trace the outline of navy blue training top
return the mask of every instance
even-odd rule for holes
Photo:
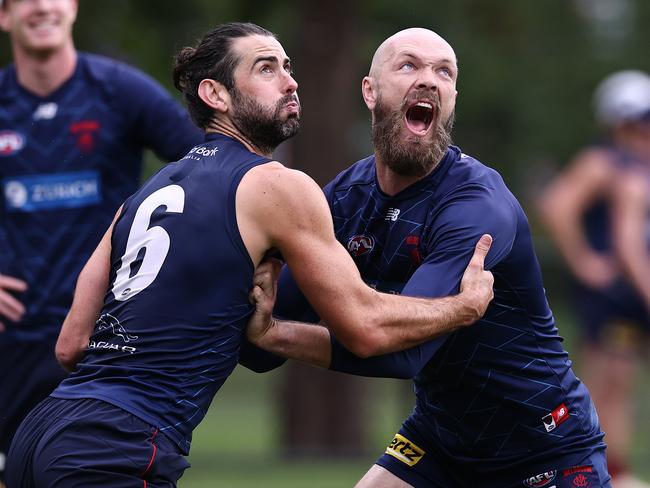
[[[193,148],[184,158],[163,168],[126,202],[113,230],[109,290],[83,360],[51,395],[58,398],[95,398],[118,406],[156,427],[178,444],[184,454],[188,454],[192,431],[204,416],[213,397],[237,364],[242,333],[253,307],[247,299],[252,286],[253,264],[239,233],[235,210],[235,194],[242,177],[252,168],[270,161],[249,151],[237,141],[221,135],[209,135],[206,143]]]
[[[80,53],[74,73],[61,87],[47,97],[39,97],[19,86],[14,65],[0,72],[0,255],[0,272],[26,280],[29,290],[18,297],[27,310],[20,324],[14,324],[4,317],[0,318],[9,328],[0,335],[0,342],[39,340],[56,337],[70,305],[77,276],[109,225],[120,204],[138,188],[144,148],[152,148],[163,161],[178,160],[193,146],[203,141],[203,132],[193,125],[184,109],[156,82],[141,72],[122,63],[94,55]]]
[[[526,216],[498,173],[452,146],[434,172],[392,197],[382,192],[377,182],[374,157],[363,159],[339,175],[324,189],[331,207],[337,239],[348,249],[366,282],[380,291],[425,297],[438,297],[457,293],[463,273],[481,235],[487,232],[495,238],[485,263],[495,276],[495,297],[483,318],[474,325],[406,351],[362,360],[347,351],[334,339],[331,369],[360,375],[414,378],[417,405],[412,417],[439,448],[460,462],[485,461],[484,470],[502,469],[546,455],[602,446],[602,435],[597,421],[591,414],[591,401],[586,389],[573,372],[547,302]],[[285,268],[281,283],[277,308],[278,315],[296,319],[316,318]],[[548,418],[566,408],[554,427]]]

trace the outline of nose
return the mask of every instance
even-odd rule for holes
[[[422,70],[416,84],[416,88],[424,90],[430,90],[434,92],[437,90],[437,81],[435,77],[434,73],[428,70]]]
[[[286,72],[285,84],[286,82],[285,91],[286,94],[290,94],[296,92],[298,87],[298,84],[291,74],[287,73]]]

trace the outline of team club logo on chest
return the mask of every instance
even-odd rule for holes
[[[349,239],[347,244],[347,248],[349,252],[353,257],[357,257],[368,253],[373,250],[375,244],[375,240],[372,236],[368,235],[355,235]]]

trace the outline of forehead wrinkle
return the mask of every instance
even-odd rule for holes
[[[402,42],[412,46],[421,46],[421,39],[414,39],[414,36],[426,36],[437,44],[442,48],[450,52],[450,56],[445,56],[444,60],[452,63],[457,67],[457,62],[454,50],[447,41],[436,33],[430,30],[422,28],[410,28],[398,32],[385,40],[380,45],[377,49],[372,59],[369,76],[376,78],[379,74],[382,68],[396,53],[399,49],[400,44],[397,42]],[[420,56],[411,52],[411,56]]]

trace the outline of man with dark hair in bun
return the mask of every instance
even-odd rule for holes
[[[296,282],[343,344],[360,357],[403,349],[478,320],[492,296],[492,277],[482,266],[492,239],[482,236],[469,263],[458,294],[438,299],[423,299],[382,294],[365,285],[347,251],[336,241],[325,196],[312,179],[271,159],[273,149],[298,131],[300,106],[288,56],[271,33],[253,24],[231,23],[209,32],[195,48],[184,48],[178,56],[174,72],[175,85],[183,92],[193,119],[207,133],[206,142],[191,149],[179,162],[167,165],[121,206],[106,234],[79,276],[72,307],[65,321],[56,346],[57,359],[73,373],[27,416],[17,433],[8,458],[8,487],[174,486],[186,468],[192,432],[203,417],[213,397],[237,364],[245,326],[255,307],[248,299],[260,299],[264,292],[257,284],[267,282],[278,264],[262,261],[269,251],[279,250],[293,271]]]
[[[76,277],[91,254],[120,204],[137,189],[142,168],[144,148],[152,149],[163,161],[176,160],[203,139],[203,135],[191,122],[185,110],[156,82],[139,70],[101,56],[78,52],[75,48],[72,33],[78,6],[77,0],[0,0],[0,28],[9,35],[14,62],[0,71],[0,483],[2,487],[4,460],[14,433],[24,416],[65,377],[65,371],[58,366],[54,353],[55,341],[72,300]]]

